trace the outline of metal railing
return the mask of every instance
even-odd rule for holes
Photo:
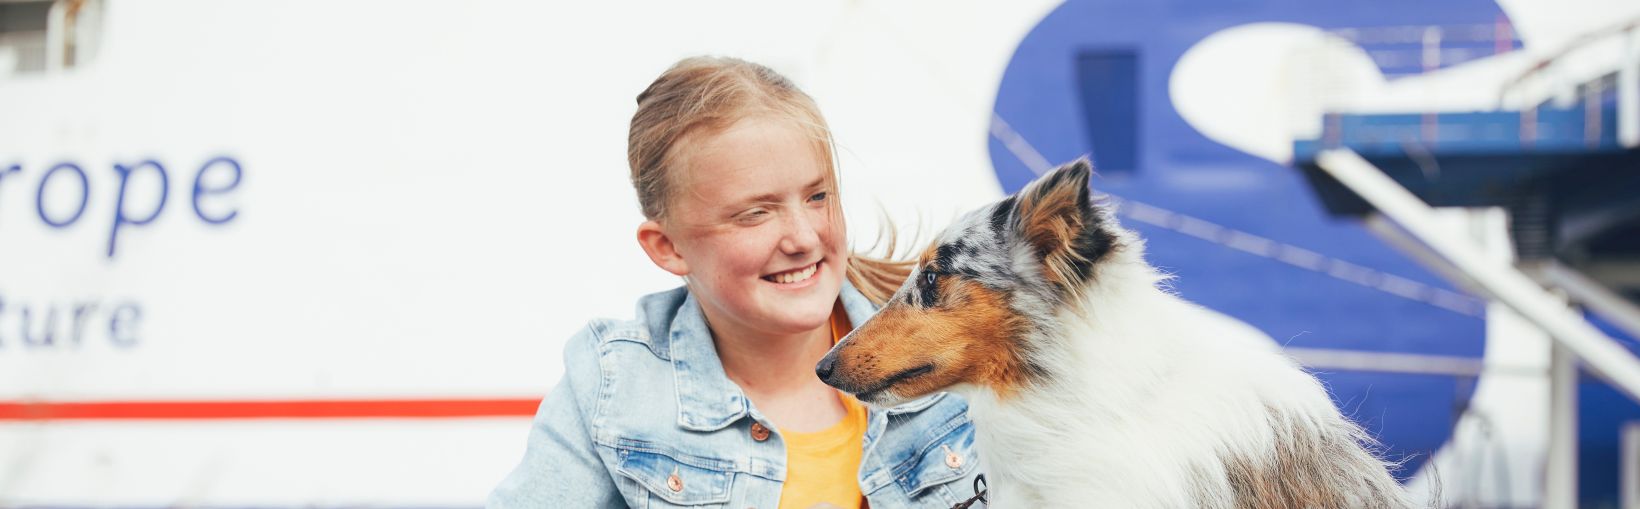
[[[1527,123],[1535,120],[1535,114],[1544,103],[1552,101],[1567,107],[1581,101],[1589,118],[1585,121],[1592,126],[1602,125],[1605,111],[1603,104],[1607,90],[1614,91],[1617,105],[1617,139],[1622,146],[1630,148],[1640,147],[1640,18],[1635,18],[1581,35],[1540,59],[1516,77],[1504,83],[1498,94],[1499,109],[1522,110],[1523,132],[1527,132]],[[1579,58],[1592,58],[1598,62],[1579,62]]]

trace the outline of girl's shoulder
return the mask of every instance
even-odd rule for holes
[[[565,361],[588,360],[587,356],[607,350],[611,343],[624,342],[643,346],[660,359],[669,360],[668,342],[673,324],[680,312],[691,301],[686,287],[679,287],[669,290],[645,295],[639,299],[633,317],[625,319],[609,318],[595,318],[588,320],[581,330],[572,336],[565,350]]]

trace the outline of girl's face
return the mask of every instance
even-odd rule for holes
[[[691,137],[676,159],[675,192],[664,223],[646,223],[640,230],[640,240],[659,266],[675,274],[689,276],[690,286],[715,330],[721,333],[728,327],[742,332],[782,335],[811,331],[824,325],[839,294],[847,261],[844,231],[832,176],[814,140],[790,122],[761,117],[744,118],[721,132]]]

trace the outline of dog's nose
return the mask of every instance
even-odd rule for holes
[[[829,378],[833,373],[836,362],[835,352],[831,352],[821,359],[817,365],[816,370],[816,374],[820,380],[829,382]]]

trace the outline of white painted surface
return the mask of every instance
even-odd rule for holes
[[[723,53],[767,64],[793,78],[817,99],[840,141],[845,205],[857,246],[870,246],[881,209],[908,231],[918,224],[930,235],[957,213],[1000,196],[985,147],[996,85],[1015,46],[1055,2],[717,3],[364,2],[222,2],[175,0],[107,3],[96,58],[72,70],[0,77],[0,171],[17,162],[21,170],[0,177],[0,400],[46,400],[540,397],[558,379],[562,343],[592,316],[628,317],[637,296],[681,284],[646,260],[633,239],[640,216],[627,177],[625,142],[635,96],[668,65],[686,55]],[[0,505],[476,505],[522,454],[527,419],[431,421],[92,422],[0,425]],[[152,158],[168,170],[171,194],[154,223],[120,229],[114,257],[107,254],[119,184],[113,164],[133,165]],[[89,179],[90,198],[82,217],[65,229],[51,228],[38,217],[36,193],[45,171],[64,160],[80,165]],[[193,179],[203,162],[225,154],[243,165],[243,181],[234,191],[204,200],[206,215],[240,214],[222,226],[207,225],[192,210]],[[54,345],[24,345],[18,329],[25,306],[34,319],[57,308],[61,331]],[[63,172],[45,189],[47,217],[65,220],[77,209],[77,181]],[[140,215],[158,204],[158,179],[145,171],[131,178],[125,208]],[[142,310],[109,333],[109,310],[128,303]],[[75,305],[96,303],[83,317],[80,343],[70,342]]]

